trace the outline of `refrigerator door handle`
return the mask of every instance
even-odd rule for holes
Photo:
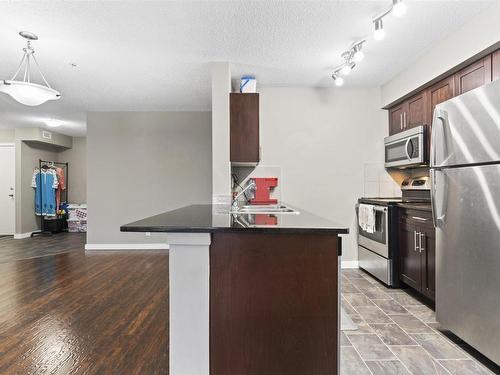
[[[448,116],[446,111],[439,108],[435,108],[434,113],[434,119],[432,124],[431,137],[431,150],[430,154],[431,154],[430,167],[436,167],[437,159],[437,144],[436,146],[437,141],[438,123],[441,122],[442,137],[441,144],[443,148],[446,146],[445,139],[445,133],[444,128],[447,121]]]
[[[435,202],[435,170],[431,168],[430,171],[430,176],[431,184],[430,188],[431,202],[431,206],[432,218],[434,227],[437,227],[436,211]]]

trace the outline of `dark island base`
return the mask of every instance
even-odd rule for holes
[[[295,235],[240,233],[213,233],[210,251],[210,373],[214,375],[333,375],[337,374],[338,356],[338,271],[339,239],[337,235],[305,234]]]

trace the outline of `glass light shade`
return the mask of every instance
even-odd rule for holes
[[[353,56],[353,60],[356,62],[359,62],[363,60],[365,56],[364,57],[364,53],[360,50],[359,50],[355,52]]]
[[[339,87],[343,85],[344,83],[344,79],[342,77],[339,77],[335,78],[335,85]]]
[[[393,12],[396,17],[400,17],[404,15],[406,13],[407,7],[405,3],[404,4],[401,0],[399,1],[395,1],[393,7]]]
[[[344,65],[340,71],[343,75],[349,75],[352,69],[350,65]]]
[[[50,100],[58,100],[61,96],[59,92],[49,87],[37,84],[20,81],[8,80],[0,81],[0,91],[7,94],[20,103],[29,106],[38,106]]]
[[[385,31],[382,27],[381,29],[376,29],[374,32],[374,39],[378,41],[383,40],[385,36]]]

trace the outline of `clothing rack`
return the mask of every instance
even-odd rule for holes
[[[65,201],[67,203],[70,201],[68,200],[69,194],[69,163],[67,162],[63,163],[39,159],[39,163],[38,167],[40,172],[40,183],[42,179],[41,174],[42,166],[59,166],[64,169],[65,177],[65,189],[61,191],[61,202]],[[47,236],[51,236],[52,232],[45,230],[45,215],[43,215],[43,189],[40,189],[40,230],[38,231],[32,232],[31,237],[38,235]],[[57,216],[57,211],[60,207],[56,207],[56,214]]]

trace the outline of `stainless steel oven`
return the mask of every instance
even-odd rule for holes
[[[394,252],[393,248],[395,243],[394,235],[395,231],[392,227],[397,221],[397,212],[393,203],[397,203],[397,199],[384,201],[384,199],[376,198],[372,199],[368,198],[361,198],[356,206],[356,213],[359,213],[358,205],[362,203],[373,205],[375,218],[374,233],[369,233],[363,230],[359,224],[358,219],[358,261],[359,267],[363,269],[384,283],[390,286],[398,286],[398,281],[396,268],[397,263],[393,256]]]
[[[422,125],[394,135],[384,138],[385,148],[385,167],[397,167],[402,168],[419,165],[425,165],[427,160],[426,155],[426,142],[427,130],[426,126]]]

